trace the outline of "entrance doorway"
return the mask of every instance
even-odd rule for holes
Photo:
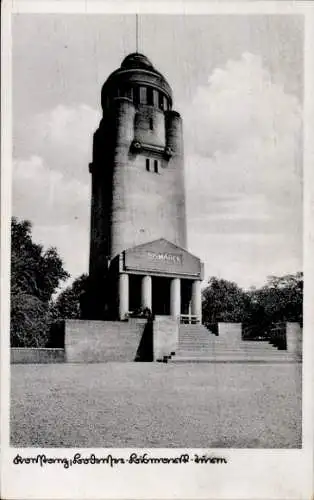
[[[152,277],[152,313],[155,315],[170,315],[170,279],[162,277]]]
[[[191,313],[191,308],[192,288],[192,281],[190,280],[182,279],[181,282],[181,313],[185,315],[190,315]]]

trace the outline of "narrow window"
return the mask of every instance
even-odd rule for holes
[[[135,87],[133,91],[133,96],[134,102],[136,105],[139,104],[140,100],[139,87]]]
[[[153,92],[153,103],[154,107],[159,107],[159,93],[158,91],[154,89]]]
[[[163,96],[160,92],[159,94],[159,108],[162,109],[163,109]]]
[[[133,91],[132,87],[128,86],[125,86],[123,89],[123,96],[129,98],[129,99],[133,99]]]
[[[149,120],[149,126],[150,130],[153,130],[153,118],[150,117]]]
[[[157,173],[158,173],[158,160],[154,160],[154,172]]]
[[[147,90],[147,104],[152,106],[154,102],[153,101],[153,89],[148,87]]]
[[[147,88],[145,87],[140,87],[140,103],[143,104],[147,104]]]
[[[133,89],[132,87],[128,87],[127,90],[126,96],[130,99],[133,100]]]
[[[168,109],[168,102],[166,97],[164,97],[163,100],[163,109],[166,110]]]
[[[150,161],[147,157],[146,162],[146,170],[149,171],[150,171]]]

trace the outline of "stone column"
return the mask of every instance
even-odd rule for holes
[[[199,280],[195,280],[192,284],[192,288],[191,307],[191,314],[197,316],[197,320],[201,323],[202,319],[202,313],[201,292],[201,283]]]
[[[181,283],[179,278],[174,278],[171,280],[170,289],[170,315],[176,318],[180,315],[181,311]]]
[[[129,279],[128,274],[122,272],[119,276],[119,319],[121,320],[125,319],[127,312],[128,314],[129,308]]]
[[[145,275],[147,276],[143,276],[141,286],[141,304],[143,308],[148,308],[152,311],[152,283],[151,276]]]

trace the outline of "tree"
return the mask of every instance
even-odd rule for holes
[[[54,303],[55,316],[59,319],[77,319],[81,317],[81,299],[86,290],[86,286],[88,281],[88,276],[85,274],[83,274],[74,281],[71,286],[68,287],[61,292],[56,299]]]
[[[45,252],[41,245],[36,244],[32,241],[31,222],[26,220],[19,221],[13,216],[11,224],[11,346],[20,346],[37,347],[45,345],[48,332],[50,316],[50,303],[52,296],[62,281],[70,276],[64,269],[62,261],[55,248],[48,248]]]
[[[203,321],[205,325],[213,324],[220,321],[242,322],[243,326],[243,333],[244,337],[250,338],[254,337],[267,336],[275,323],[289,321],[302,323],[303,316],[302,312],[303,300],[303,275],[300,271],[299,273],[286,275],[281,277],[274,276],[268,277],[267,282],[264,286],[258,289],[254,288],[249,291],[244,291],[234,283],[213,277],[209,280],[208,285],[203,291],[202,296]]]
[[[59,285],[60,281],[63,281],[70,276],[63,268],[63,263],[57,252],[56,248],[51,247],[44,251],[42,246],[37,244],[33,243],[31,235],[31,225],[30,221],[19,221],[13,216],[11,227],[11,292],[13,293],[17,291],[32,295],[37,297],[44,302],[48,302]]]
[[[220,321],[241,322],[243,318],[244,311],[247,305],[248,299],[244,291],[236,284],[232,282],[214,277],[212,277],[208,282],[208,286],[202,291],[202,308],[203,320],[205,324],[215,323]]]
[[[265,315],[270,323],[291,321],[302,323],[303,317],[303,273],[299,272],[298,273],[285,275],[281,277],[274,276],[268,277],[267,284],[260,289],[255,291],[251,295],[251,299],[262,307]]]
[[[11,333],[11,345],[14,347],[41,347],[45,346],[48,340],[48,330],[49,326],[48,313],[48,306],[42,301],[33,295],[21,293],[14,293],[11,297],[11,323],[10,327]]]

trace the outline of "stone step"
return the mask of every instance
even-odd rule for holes
[[[208,341],[212,342],[225,343],[230,343],[229,339],[223,338],[218,337],[220,336],[202,335],[195,335],[179,334],[179,339],[182,340],[187,340],[196,341],[199,339]],[[240,340],[241,344],[249,345],[253,346],[268,345],[273,345],[273,344],[267,341],[256,341]]]
[[[280,354],[277,352],[271,353],[267,352],[251,353],[243,351],[212,351],[208,350],[204,351],[190,350],[192,351],[181,350],[176,351],[176,356],[191,357],[197,356],[201,357],[212,356],[236,356],[252,358],[263,356],[264,357],[274,358],[279,357],[284,357],[288,354]]]
[[[252,347],[248,347],[244,345],[238,344],[230,344],[224,345],[220,344],[200,343],[184,343],[178,342],[178,349],[196,349],[203,350],[201,349],[220,350],[225,351],[231,350],[251,352],[253,353],[256,352],[283,352],[275,347],[268,346]]]
[[[270,350],[266,349],[250,350],[242,348],[232,347],[232,346],[224,348],[219,348],[211,346],[205,346],[201,347],[197,346],[183,346],[179,345],[177,348],[177,352],[182,351],[196,351],[203,352],[201,351],[218,352],[244,352],[252,354],[252,355],[257,354],[261,352],[270,354],[283,353],[287,351],[282,351],[275,349]]]
[[[194,357],[190,356],[186,357],[180,356],[175,356],[167,361],[170,363],[208,363],[212,362],[215,363],[236,362],[240,363],[244,362],[249,363],[298,363],[302,360],[293,356],[281,356],[277,357],[259,356],[250,357],[240,356],[230,356],[224,355],[222,356],[208,356],[200,357],[196,356]]]
[[[257,357],[263,357],[271,359],[274,359],[278,357],[278,355],[270,355],[267,353],[261,353],[253,355],[247,353],[227,352],[222,352],[218,353],[208,352],[201,353],[194,351],[187,352],[185,351],[179,351],[176,355],[176,356],[181,357],[186,357],[191,358],[198,357],[202,358],[211,357],[244,357],[249,359],[253,359]]]
[[[184,335],[186,336],[179,335],[179,339],[185,340],[190,339],[188,340],[193,340],[195,341],[199,339],[202,340],[207,340],[211,342],[216,340],[208,336],[192,336]]]
[[[202,325],[180,325],[179,332],[178,346],[176,355],[171,358],[170,362],[262,362],[294,362],[298,361],[295,355],[278,349],[267,341],[249,340],[239,340],[236,343],[235,339],[224,337],[222,338],[212,333]]]
[[[201,344],[223,346],[238,346],[245,347],[245,349],[274,349],[274,346],[270,344],[248,344],[245,342],[240,342],[236,343],[234,342],[214,341],[207,339],[180,339],[179,337],[179,343],[182,344]]]
[[[203,342],[211,344],[220,345],[242,345],[250,348],[254,348],[267,347],[272,348],[273,346],[272,344],[264,343],[252,343],[243,341],[237,342],[230,342],[223,340],[217,340],[206,338],[193,338],[189,337],[183,338],[179,337],[179,342],[189,342],[193,343],[198,342]]]
[[[195,325],[182,325],[182,323],[179,327],[179,334],[183,334],[200,335],[214,335],[202,325],[199,324]]]
[[[179,341],[186,342],[186,341],[195,342],[199,341],[213,343],[217,344],[230,345],[228,344],[232,343],[225,339],[219,339],[219,337],[213,337],[215,338],[208,337],[204,337],[180,336],[179,334]],[[249,347],[253,347],[268,346],[272,347],[274,345],[268,342],[256,341],[257,342],[243,341],[243,340],[236,343],[238,344],[245,345]]]

